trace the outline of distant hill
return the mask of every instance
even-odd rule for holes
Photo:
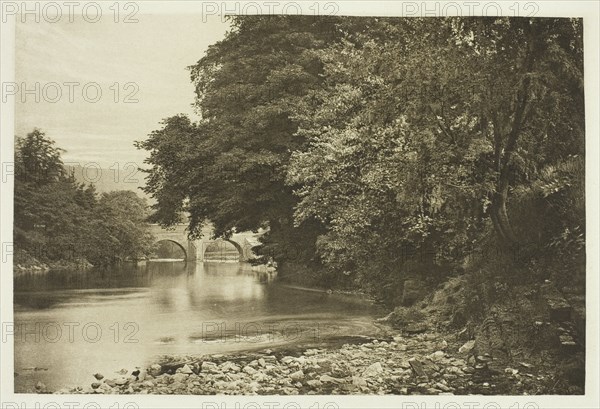
[[[76,180],[81,183],[89,184],[92,183],[94,184],[98,193],[101,193],[118,190],[130,190],[136,192],[139,196],[147,199],[149,203],[154,203],[153,199],[140,189],[145,185],[145,174],[137,169],[133,164],[119,169],[104,169],[93,166],[84,166],[79,165],[71,166],[65,166],[68,172],[73,172]]]

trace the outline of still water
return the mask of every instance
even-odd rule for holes
[[[279,284],[270,274],[254,272],[247,263],[186,263],[179,261],[152,261],[139,266],[123,265],[108,271],[90,271],[83,273],[53,273],[18,277],[15,281],[15,392],[30,392],[40,380],[52,391],[67,387],[88,385],[94,381],[92,374],[99,372],[111,378],[121,368],[130,370],[147,365],[160,355],[203,355],[282,347],[320,346],[347,341],[351,338],[372,335],[378,331],[372,322],[379,312],[374,306],[358,297],[295,289]]]

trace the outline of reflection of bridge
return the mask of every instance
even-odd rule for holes
[[[208,246],[226,242],[233,244],[239,253],[239,261],[248,261],[252,256],[251,248],[259,244],[258,237],[264,233],[262,232],[255,233],[251,232],[234,233],[229,239],[211,239],[213,233],[213,229],[211,225],[204,226],[202,230],[202,237],[197,240],[188,240],[187,224],[179,224],[169,229],[164,228],[156,224],[150,226],[150,232],[154,235],[156,242],[165,241],[170,241],[177,245],[184,251],[186,260],[204,261],[204,255]]]

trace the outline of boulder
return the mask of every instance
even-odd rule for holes
[[[403,329],[404,332],[411,334],[418,334],[426,332],[428,329],[428,327],[426,323],[408,323]]]
[[[303,371],[302,370],[298,370],[290,375],[290,378],[295,381],[299,381],[304,379],[305,376]]]
[[[426,377],[427,375],[424,370],[423,365],[421,362],[416,359],[411,359],[408,361],[412,369],[417,377]]]
[[[266,355],[261,358],[262,359],[267,362],[274,363],[278,362],[277,361],[277,358],[274,356],[270,355]]]
[[[187,374],[182,373],[178,373],[174,375],[173,374],[172,378],[174,382],[178,382],[182,383],[187,379],[189,375]]]
[[[474,349],[476,344],[475,340],[472,340],[467,342],[460,347],[458,351],[461,354],[470,354]]]
[[[98,389],[103,391],[107,393],[113,392],[111,386],[105,383],[102,383],[99,387]]]
[[[442,383],[436,383],[434,386],[435,388],[440,390],[444,392],[448,392],[452,391],[452,389],[446,385],[445,385]]]
[[[371,365],[363,372],[362,377],[366,378],[378,375],[382,373],[383,369],[381,363],[378,362]]]
[[[223,372],[230,372],[237,373],[241,371],[241,367],[232,362],[228,361],[221,365],[221,370],[222,368]]]
[[[130,382],[129,381],[129,380],[125,378],[119,378],[115,380],[114,383],[119,386],[125,385]]]
[[[344,383],[344,380],[343,379],[335,378],[331,376],[327,375],[322,375],[319,380],[323,383],[334,383],[339,384]]]
[[[202,363],[201,368],[201,372],[210,373],[214,373],[218,372],[218,367],[216,363],[206,361]]]
[[[157,364],[152,364],[154,365],[151,365],[148,371],[149,374],[156,377],[157,376],[158,376],[162,373],[162,369],[161,365]]]
[[[322,384],[323,383],[319,380],[310,380],[306,382],[307,385],[312,388],[317,388],[321,386]]]
[[[288,365],[295,361],[296,360],[295,358],[290,356],[286,356],[281,359],[281,362],[286,365]]]
[[[248,375],[252,375],[256,373],[257,371],[257,370],[250,366],[246,366],[243,368],[243,372],[247,373]]]
[[[362,377],[357,376],[353,376],[352,379],[352,384],[358,387],[366,387],[367,385],[367,380]]]

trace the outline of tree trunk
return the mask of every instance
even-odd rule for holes
[[[492,196],[492,202],[490,216],[497,234],[503,244],[511,247],[517,244],[518,240],[510,221],[507,211],[507,202],[510,182],[511,162],[511,158],[516,149],[517,143],[523,126],[526,119],[526,113],[529,101],[529,97],[531,82],[530,75],[534,67],[535,53],[534,33],[530,26],[527,48],[527,53],[524,62],[523,78],[520,86],[517,90],[516,105],[510,131],[507,136],[506,145],[502,148],[501,143],[502,139],[500,131],[495,123],[495,155],[496,169],[499,173],[496,190]]]
[[[490,216],[497,234],[503,244],[509,247],[516,245],[518,240],[510,221],[507,211],[507,204],[509,185],[508,180],[504,181],[500,180],[498,184],[498,190],[493,194]]]

